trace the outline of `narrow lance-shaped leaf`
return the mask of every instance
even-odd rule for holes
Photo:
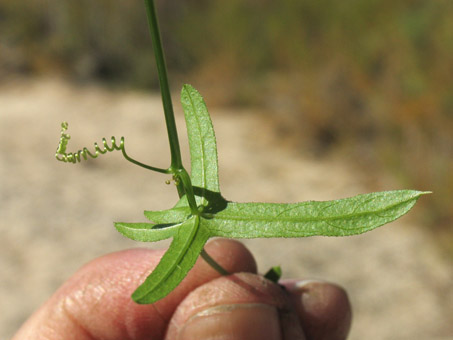
[[[207,190],[219,193],[218,165],[216,139],[211,119],[204,101],[201,95],[190,85],[183,85],[181,96],[181,101],[184,112],[187,127],[190,150],[191,162],[191,178],[193,186],[201,188],[201,190]],[[206,199],[202,198],[200,203],[206,205]],[[205,197],[202,191],[199,196]]]
[[[140,285],[132,295],[133,300],[138,303],[143,304],[153,303],[167,296],[184,278],[195,263],[199,255],[210,235],[205,228],[200,227],[199,222],[199,217],[195,216],[178,226],[172,242],[169,248],[165,253],[157,266],[147,278],[142,285]]]
[[[302,237],[318,235],[331,236],[345,236],[363,233],[388,223],[400,217],[409,211],[420,196],[427,193],[413,190],[401,190],[397,191],[380,192],[360,195],[350,198],[322,202],[312,201],[290,204],[258,203],[238,203],[228,202],[227,208],[203,219],[202,224],[208,228],[213,236],[236,238],[296,237]]]

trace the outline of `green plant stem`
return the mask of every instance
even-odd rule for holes
[[[178,136],[172,102],[169,85],[164,55],[158,24],[155,6],[153,0],[145,0],[145,4],[149,28],[151,36],[157,67],[165,118],[171,153],[171,164],[168,171],[179,177],[180,181],[177,185],[178,195],[181,197],[186,194],[193,214],[199,214],[197,208],[190,177],[183,166]],[[230,274],[224,269],[203,249],[201,253],[202,258],[217,271],[224,276]]]
[[[169,170],[175,174],[177,170],[183,169],[182,161],[179,142],[171,96],[168,79],[166,66],[159,29],[158,24],[155,6],[153,0],[145,0],[145,3],[149,28],[153,45],[153,49],[156,61],[161,92],[165,118],[171,153],[171,164]],[[178,186],[178,193],[181,198],[184,193],[182,180]]]
[[[203,249],[200,254],[203,259],[214,269],[219,273],[222,275],[228,275],[232,274],[230,273],[221,266],[206,252],[204,248]]]
[[[191,213],[194,215],[199,215],[200,212],[198,210],[193,189],[193,186],[192,186],[190,177],[186,170],[183,168],[178,170],[177,175],[179,179],[183,186],[189,205],[191,209]]]

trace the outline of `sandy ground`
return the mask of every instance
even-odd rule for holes
[[[176,201],[176,192],[172,186],[165,185],[165,176],[145,171],[124,161],[118,152],[76,166],[55,162],[54,153],[59,137],[60,121],[70,121],[71,149],[88,146],[104,137],[125,135],[129,155],[146,163],[166,167],[168,148],[163,122],[159,97],[142,93],[109,91],[95,86],[76,87],[55,79],[28,81],[11,81],[0,85],[0,274],[0,339],[8,339],[28,316],[42,303],[78,268],[88,261],[105,253],[138,246],[165,247],[168,243],[144,245],[125,239],[114,230],[112,221],[143,221],[143,209],[166,209]],[[255,254],[261,271],[278,264],[283,265],[284,277],[321,278],[341,283],[349,292],[354,308],[354,321],[350,339],[453,339],[452,315],[453,297],[453,269],[438,253],[435,247],[410,215],[390,225],[364,235],[347,238],[326,238],[249,240],[245,242]],[[218,140],[221,184],[225,198],[238,201],[280,201],[293,202],[311,199],[326,200],[349,196],[365,192],[366,176],[338,161],[326,160],[319,161],[301,156],[274,144],[275,132],[254,113],[228,110],[214,110],[213,118]],[[183,122],[178,111],[178,125],[181,129],[182,145],[186,145]],[[382,190],[397,189],[383,185]]]

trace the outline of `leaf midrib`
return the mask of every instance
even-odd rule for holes
[[[193,101],[191,92],[186,88],[186,92],[187,92],[189,98],[190,104],[192,107],[197,126],[198,126],[198,130],[200,137],[201,150],[202,158],[201,156],[202,174],[202,184],[201,186],[203,194],[201,200],[203,205],[207,204],[206,203],[206,199],[204,197],[206,185],[206,180],[207,176],[205,166],[205,160],[206,154],[204,145],[203,141],[203,137],[201,131],[202,131],[198,115],[196,112],[196,108]]]
[[[141,299],[148,295],[153,291],[155,290],[158,285],[162,282],[167,281],[167,280],[172,274],[177,266],[181,261],[181,260],[186,254],[188,249],[191,245],[193,241],[198,230],[199,222],[200,221],[195,221],[193,222],[197,225],[192,227],[191,235],[190,236],[182,247],[183,251],[179,252],[179,255],[177,255],[177,259],[178,260],[174,261],[175,265],[173,265],[167,270],[162,279],[154,284],[150,290],[146,292],[137,299]],[[174,238],[178,237],[178,235],[175,235]],[[178,227],[180,228],[183,226],[181,225]],[[198,219],[196,216],[193,218]]]
[[[413,200],[417,200],[417,196],[404,201],[396,203],[392,205],[388,206],[384,209],[369,211],[353,214],[340,215],[330,216],[307,217],[303,216],[299,217],[285,217],[281,216],[265,217],[261,217],[256,215],[250,216],[232,215],[228,215],[224,213],[219,213],[215,215],[214,219],[219,220],[225,220],[244,221],[248,222],[253,221],[258,221],[262,222],[264,221],[273,222],[277,221],[290,222],[318,222],[357,218],[368,215],[372,213],[374,214],[384,212],[409,203]]]

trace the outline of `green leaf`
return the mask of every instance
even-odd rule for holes
[[[360,234],[368,231],[399,218],[410,210],[418,198],[427,192],[407,190],[381,192],[366,194],[340,200],[319,202],[313,201],[291,204],[257,203],[236,203],[228,202],[227,208],[212,215],[204,215],[208,218],[202,223],[209,229],[213,236],[218,236],[232,238],[297,237],[302,237],[318,235],[331,236],[343,236]]]
[[[155,242],[173,237],[178,231],[178,229],[181,225],[181,223],[172,225],[159,224],[143,223],[130,223],[116,222],[114,225],[119,232],[123,235],[133,240],[144,242]]]
[[[190,215],[191,211],[187,202],[185,199],[186,205],[182,206],[175,206],[174,208],[165,210],[157,211],[145,211],[143,215],[152,222],[161,224],[170,223],[178,223],[187,219]]]
[[[269,269],[263,277],[275,283],[278,283],[282,275],[282,270],[280,266],[274,266]]]
[[[311,201],[291,204],[259,203],[239,203],[229,202],[221,196],[219,188],[216,142],[211,120],[201,95],[191,85],[184,85],[181,96],[188,131],[191,159],[191,190],[185,190],[189,194],[193,191],[197,202],[198,210],[190,209],[186,194],[181,198],[172,209],[157,211],[145,211],[145,215],[152,223],[115,223],[116,227],[121,234],[138,241],[151,242],[173,237],[173,241],[154,270],[140,287],[133,293],[132,298],[139,303],[153,303],[168,295],[184,278],[195,263],[209,237],[216,236],[231,238],[302,237],[318,235],[331,236],[342,236],[360,234],[392,221],[407,213],[424,192],[407,190],[372,193],[339,200],[322,202]],[[273,267],[264,277],[277,282],[281,275],[281,267]]]
[[[201,189],[201,193],[196,193],[199,198],[198,204],[206,205],[207,201],[204,194],[205,190],[213,192],[219,193],[218,165],[216,140],[212,122],[205,103],[201,95],[190,85],[183,85],[181,96],[181,101],[184,112],[187,127],[190,150],[191,162],[191,177],[192,185]]]
[[[195,263],[199,255],[210,235],[208,231],[199,224],[199,217],[195,216],[178,226],[172,242],[169,248],[165,253],[157,266],[147,278],[142,285],[140,285],[132,295],[133,300],[138,303],[143,304],[153,303],[167,296],[184,278]]]

